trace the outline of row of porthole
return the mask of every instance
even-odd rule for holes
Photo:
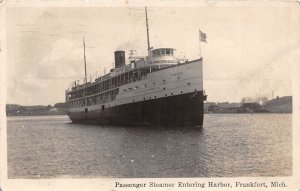
[[[175,94],[171,93],[171,97],[172,96]],[[154,100],[155,99],[158,97],[154,96]],[[151,95],[149,98],[150,99],[152,99]],[[165,94],[165,96],[168,96],[168,94]],[[146,100],[146,98],[143,98],[143,100]],[[133,98],[133,103],[135,101]],[[183,91],[180,92],[183,93]],[[115,105],[117,105],[116,103]],[[165,89],[165,88],[164,87],[164,89]]]
[[[138,89],[139,87],[140,86],[135,86],[134,90],[135,89]],[[188,85],[188,86],[192,84],[190,82],[186,84]],[[125,91],[126,93],[127,89],[123,89],[124,93]],[[131,90],[134,88],[127,88],[129,89],[127,90]],[[163,84],[165,84],[165,80],[163,80]],[[164,86],[163,90],[167,89],[165,87]],[[146,87],[147,87],[147,84],[143,85]],[[155,82],[152,83],[155,85]]]
[[[149,98],[150,99],[152,99],[151,95]],[[156,99],[156,96],[154,96],[154,99]],[[146,100],[146,98],[143,98],[143,100]]]
[[[139,86],[135,86],[134,90],[135,89],[139,88]],[[144,84],[144,87],[147,87],[147,84]],[[134,88],[127,88],[130,90],[132,90]],[[124,90],[122,91],[127,91],[127,89],[122,89]],[[157,83],[153,82],[153,86],[154,85]],[[163,80],[164,85],[165,84],[165,80]]]
[[[158,97],[154,96],[154,100],[155,99]],[[171,96],[175,94],[171,93]],[[165,96],[168,96],[168,94],[165,94]],[[149,99],[153,98],[151,97],[150,95]],[[146,98],[143,98],[143,100],[146,100]],[[184,91],[181,91],[181,95],[183,92]],[[135,101],[133,98],[133,103]]]

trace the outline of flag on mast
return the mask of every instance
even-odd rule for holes
[[[207,37],[205,32],[204,34],[199,28],[199,36],[200,42],[203,42],[207,43],[207,39],[206,41]]]

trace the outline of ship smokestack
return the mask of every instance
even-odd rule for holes
[[[114,52],[115,58],[115,68],[119,68],[123,66],[125,66],[125,51],[116,51]]]

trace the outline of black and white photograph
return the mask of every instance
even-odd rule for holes
[[[31,4],[22,0],[2,1],[1,13],[3,26],[1,38],[2,78],[4,85],[1,92],[4,113],[1,125],[1,155],[2,160],[0,188],[4,191],[19,188],[23,190],[73,190],[73,187],[55,187],[55,181],[72,180],[88,181],[97,179],[101,182],[95,190],[265,190],[300,190],[299,182],[293,182],[298,174],[295,169],[299,163],[295,157],[295,141],[299,133],[294,131],[299,107],[295,106],[299,87],[294,82],[299,63],[300,5],[298,1],[276,2],[259,2],[249,5],[245,3],[233,4],[216,1],[204,1],[200,3],[193,1],[182,2],[158,1],[148,2],[112,1],[104,3],[79,0],[77,4],[53,4],[49,1],[43,3],[35,1]],[[49,180],[54,187],[42,186],[17,187],[18,180],[37,182]]]

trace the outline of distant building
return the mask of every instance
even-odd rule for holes
[[[266,107],[262,107],[259,103],[255,102],[251,102],[253,103],[243,103],[241,108],[245,109],[252,112],[269,112],[264,108]]]
[[[219,111],[223,109],[216,105],[211,105],[208,107],[208,111],[210,112]]]
[[[261,107],[259,103],[254,102],[252,103],[244,103],[242,104],[242,108],[247,108],[253,110],[257,110],[261,109]]]

